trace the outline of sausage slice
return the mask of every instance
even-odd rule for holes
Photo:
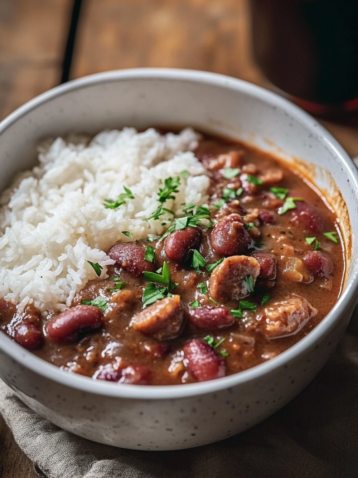
[[[295,334],[301,330],[307,322],[317,314],[317,310],[304,298],[293,293],[284,300],[278,301],[265,308],[262,320],[262,329],[265,335],[269,338],[277,338]]]
[[[184,308],[181,302],[179,294],[158,301],[151,305],[133,317],[131,321],[131,325],[134,329],[139,331],[158,340],[175,339],[180,333],[184,324]]]
[[[214,270],[210,279],[210,295],[215,301],[224,303],[233,300],[238,300],[248,295],[249,292],[242,281],[251,275],[255,284],[256,280],[260,273],[260,266],[258,262],[254,257],[242,256],[233,256],[226,259],[218,266]]]

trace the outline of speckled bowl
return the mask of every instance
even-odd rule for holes
[[[193,447],[217,441],[247,429],[275,412],[301,391],[321,369],[344,332],[355,304],[358,285],[357,236],[350,234],[358,229],[358,183],[357,172],[349,157],[325,129],[312,118],[284,99],[260,88],[232,78],[203,72],[176,70],[140,69],[105,73],[77,80],[56,88],[31,101],[4,120],[0,126],[0,189],[4,188],[17,171],[34,166],[36,159],[35,146],[41,138],[73,132],[94,133],[106,128],[134,125],[140,128],[155,125],[189,125],[253,143],[265,150],[279,154],[283,159],[308,172],[341,218],[346,249],[347,265],[344,289],[334,308],[320,324],[301,341],[278,357],[242,373],[203,383],[174,386],[136,386],[99,382],[60,370],[23,349],[0,333],[0,376],[28,406],[60,427],[88,439],[120,447],[145,450],[167,450]]]

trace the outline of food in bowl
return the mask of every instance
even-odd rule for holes
[[[58,139],[40,146],[39,166],[19,176],[12,187],[1,197],[0,280],[0,328],[14,340],[40,357],[66,370],[101,380],[123,383],[150,385],[181,384],[211,380],[242,371],[275,357],[305,336],[328,314],[340,295],[345,265],[338,219],[322,197],[298,170],[290,169],[276,158],[253,147],[186,129],[178,133],[150,129],[142,133],[127,127],[121,131],[102,132],[90,141],[86,138]]]

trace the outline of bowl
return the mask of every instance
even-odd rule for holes
[[[142,128],[155,125],[191,126],[221,135],[245,141],[278,155],[288,163],[306,171],[336,211],[342,223],[347,263],[343,291],[335,306],[322,322],[302,340],[276,358],[246,371],[209,382],[171,386],[147,386],[121,385],[97,381],[61,370],[28,352],[0,333],[0,376],[31,409],[60,427],[82,437],[113,446],[144,450],[172,450],[200,446],[232,436],[256,424],[275,412],[299,393],[322,368],[346,329],[356,301],[358,264],[358,238],[350,232],[358,229],[358,178],[356,168],[344,150],[318,122],[286,100],[261,88],[239,80],[211,73],[169,69],[137,69],[103,73],[76,80],[46,92],[20,108],[0,124],[0,161],[1,167],[0,188],[4,189],[16,172],[32,167],[36,161],[36,144],[44,137],[80,132],[92,134],[104,129],[131,126]]]

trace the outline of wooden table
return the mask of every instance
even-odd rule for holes
[[[61,79],[74,78],[106,70],[137,67],[173,67],[206,70],[226,74],[266,86],[265,81],[253,63],[250,54],[248,0],[152,0],[58,0],[0,0],[0,119],[28,100],[59,83]],[[0,416],[0,478],[31,478],[36,476],[28,459],[19,449],[13,439],[10,431]],[[358,119],[354,118],[344,125],[324,122],[325,126],[334,134],[351,155],[358,155]],[[77,13],[76,8],[82,3],[72,57],[71,56],[74,28],[69,36],[71,22],[75,26]]]

